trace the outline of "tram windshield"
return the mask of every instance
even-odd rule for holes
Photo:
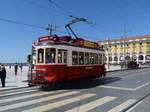
[[[45,57],[45,63],[55,63],[55,61],[56,49],[54,48],[46,48]]]
[[[55,48],[44,48],[46,49],[40,48],[42,49],[38,49],[38,53],[37,57],[38,55],[37,59],[37,63],[54,64],[52,63],[67,63],[67,50],[61,49],[56,50]]]

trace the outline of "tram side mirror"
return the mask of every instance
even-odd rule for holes
[[[30,63],[31,63],[31,55],[30,53],[27,57],[27,62]]]

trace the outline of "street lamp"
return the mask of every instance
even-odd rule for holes
[[[107,64],[108,70],[110,68],[109,63],[110,50],[109,39],[108,37],[108,39],[106,47],[108,59],[107,57]]]

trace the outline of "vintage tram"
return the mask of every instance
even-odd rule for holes
[[[38,40],[33,42],[31,60],[32,58],[31,64],[32,62],[28,76],[28,82],[29,86],[36,85],[40,85],[45,86],[50,85],[54,85],[58,83],[62,83],[68,81],[76,80],[80,79],[84,80],[86,78],[95,78],[105,76],[105,67],[103,59],[104,59],[104,51],[102,47],[98,45],[98,43],[85,40],[81,38],[72,39],[71,36],[62,36],[53,35],[49,36],[46,36],[38,38]]]

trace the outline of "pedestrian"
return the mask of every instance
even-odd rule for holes
[[[22,71],[23,65],[21,63],[20,66],[19,66],[22,73]]]
[[[9,63],[9,69],[11,69],[11,65]]]
[[[17,62],[14,66],[15,76],[17,76],[18,69],[18,65]]]
[[[5,87],[5,83],[6,75],[6,70],[4,65],[0,65],[0,75],[2,86],[3,87]]]

